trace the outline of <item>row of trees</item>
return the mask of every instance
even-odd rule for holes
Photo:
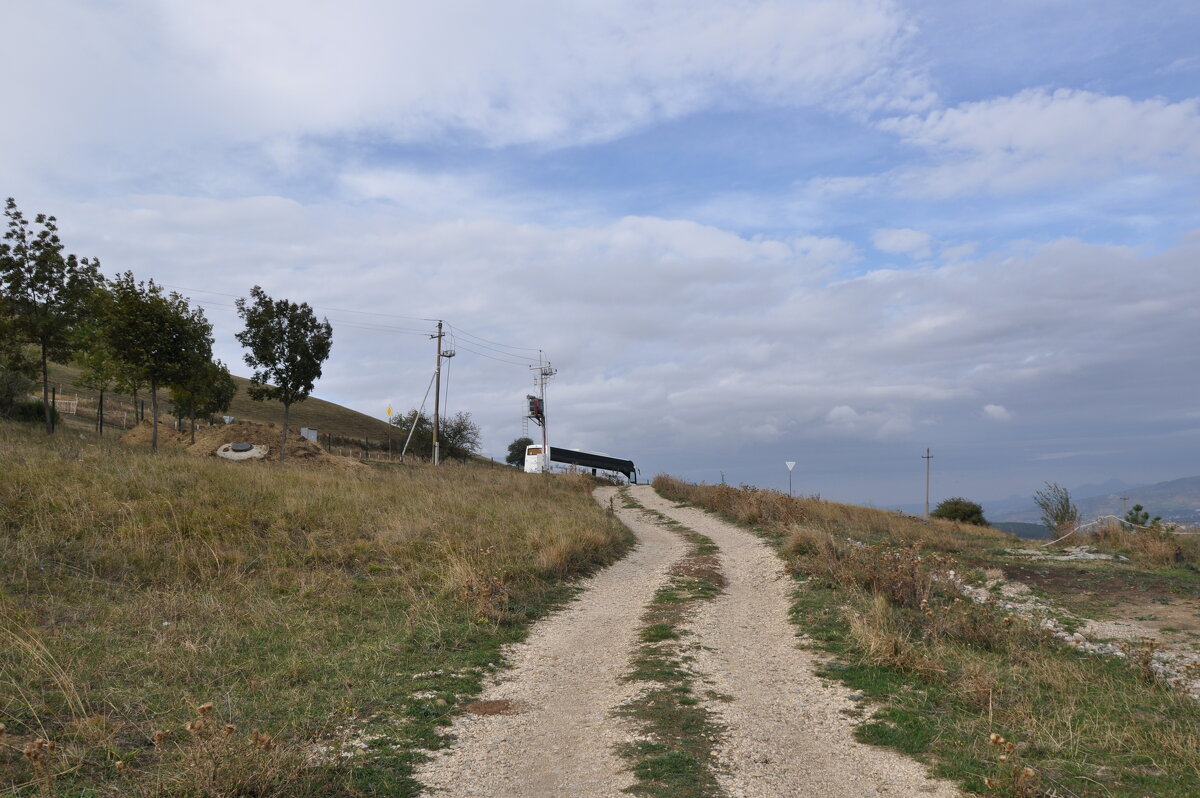
[[[55,217],[39,213],[31,225],[10,197],[5,204],[6,228],[0,247],[0,411],[24,391],[29,377],[40,373],[46,432],[54,432],[54,412],[49,399],[49,363],[75,360],[82,368],[83,386],[101,392],[117,390],[135,397],[144,389],[150,393],[152,416],[152,449],[157,450],[160,390],[169,390],[177,416],[194,419],[225,412],[237,391],[228,367],[212,357],[212,327],[200,308],[151,280],[138,282],[130,271],[107,280],[101,275],[99,261],[65,253]],[[308,305],[273,299],[255,285],[248,299],[238,299],[237,310],[246,327],[236,337],[248,351],[244,360],[254,371],[249,395],[255,400],[278,399],[284,407],[280,460],[285,458],[290,406],[308,397],[331,348],[332,330],[327,320],[318,321]]]

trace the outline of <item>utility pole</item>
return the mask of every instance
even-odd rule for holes
[[[439,436],[440,426],[440,382],[442,355],[443,323],[440,319],[437,323],[437,334],[431,337],[436,339],[435,398],[432,433],[432,450],[433,462],[435,466],[440,464]]]
[[[930,501],[930,483],[931,461],[933,457],[930,452],[930,448],[927,448],[927,453],[921,457],[926,461],[926,478],[925,501],[925,517],[928,519],[930,515],[929,505]]]
[[[545,413],[545,391],[547,380],[558,372],[548,361],[544,365],[541,361],[541,355],[539,351],[539,365],[530,369],[536,368],[539,391],[540,424],[542,431],[542,443],[543,471],[548,473],[550,469],[550,453],[548,445],[548,434]],[[539,421],[536,417],[535,424]]]

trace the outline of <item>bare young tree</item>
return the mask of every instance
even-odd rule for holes
[[[1079,521],[1079,513],[1077,507],[1072,503],[1068,490],[1055,483],[1047,483],[1045,487],[1037,491],[1034,496],[1034,501],[1042,511],[1042,521],[1052,533],[1060,536],[1075,528]]]

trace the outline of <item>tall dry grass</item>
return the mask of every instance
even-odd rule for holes
[[[398,746],[435,743],[429,727],[450,709],[433,712],[412,695],[417,673],[449,674],[495,661],[497,651],[561,593],[565,581],[617,556],[628,544],[628,533],[590,498],[591,483],[582,476],[535,477],[512,470],[456,465],[348,472],[234,463],[170,452],[155,454],[68,433],[50,438],[17,425],[0,423],[0,673],[0,716],[10,745],[0,744],[0,792],[32,778],[22,746],[38,739],[56,742],[56,781],[65,790],[122,783],[121,794],[138,795],[146,784],[195,784],[194,763],[216,750],[265,768],[262,784],[292,784],[291,776],[277,770],[307,761],[298,753],[330,735],[332,727],[386,715],[405,728]],[[182,730],[194,705],[216,700],[219,712],[240,730],[260,729],[281,741],[271,761],[224,743],[198,751],[191,735],[175,733],[154,741],[163,728]],[[336,762],[303,773],[330,796],[349,784],[351,764]],[[476,676],[432,676],[424,680],[448,697],[474,689]],[[162,794],[292,795],[282,787],[253,792],[180,789]]]
[[[667,475],[654,477],[653,486],[664,497],[697,505],[742,524],[761,527],[769,532],[787,539],[799,539],[815,530],[855,539],[859,542],[921,547],[928,550],[955,552],[1006,545],[1014,539],[1010,536],[991,529],[936,519],[925,520],[895,512],[825,501],[815,497],[792,497],[778,491],[747,486],[703,485],[688,483]]]
[[[1149,528],[1127,526],[1114,519],[1106,519],[1100,523],[1072,535],[1064,542],[1076,545],[1087,545],[1127,556],[1139,565],[1155,568],[1160,568],[1187,564],[1194,568],[1200,565],[1200,541],[1193,536],[1182,536],[1175,534],[1172,527],[1160,524]]]
[[[777,492],[725,486],[690,485],[670,477],[656,477],[654,487],[666,497],[695,504],[772,534],[793,572],[804,577],[795,614],[805,631],[851,663],[839,666],[855,686],[884,702],[885,708],[859,730],[868,740],[937,755],[940,769],[976,792],[1002,796],[1073,795],[1087,796],[1196,795],[1200,785],[1200,707],[1185,694],[1149,680],[1127,664],[1071,652],[1032,621],[963,598],[954,583],[971,572],[960,555],[977,560],[1012,539],[992,531],[808,499],[792,499]],[[1092,541],[1158,564],[1177,561],[1175,536],[1133,534],[1116,526],[1098,529]]]

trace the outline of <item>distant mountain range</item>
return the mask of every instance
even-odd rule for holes
[[[1070,494],[1084,521],[1107,515],[1123,516],[1126,510],[1139,503],[1151,516],[1160,515],[1167,521],[1189,524],[1200,524],[1200,475],[1146,485],[1137,485],[1114,479],[1101,483],[1091,483],[1069,488]],[[1034,502],[1033,491],[1026,495],[1012,495],[1007,498],[981,502],[987,519],[994,524],[1011,523],[1041,525],[1041,512]],[[916,515],[924,514],[924,505],[897,505],[892,508]],[[1015,528],[1006,530],[1024,537],[1034,537],[1032,529]]]
[[[1151,516],[1160,515],[1167,521],[1194,524],[1200,522],[1200,476],[1194,476],[1137,487],[1114,479],[1097,485],[1084,485],[1070,491],[1083,521],[1106,515],[1123,516],[1126,509],[1140,503]],[[986,517],[993,522],[1039,522],[1041,514],[1031,496],[1012,496],[1003,500],[983,503]]]

